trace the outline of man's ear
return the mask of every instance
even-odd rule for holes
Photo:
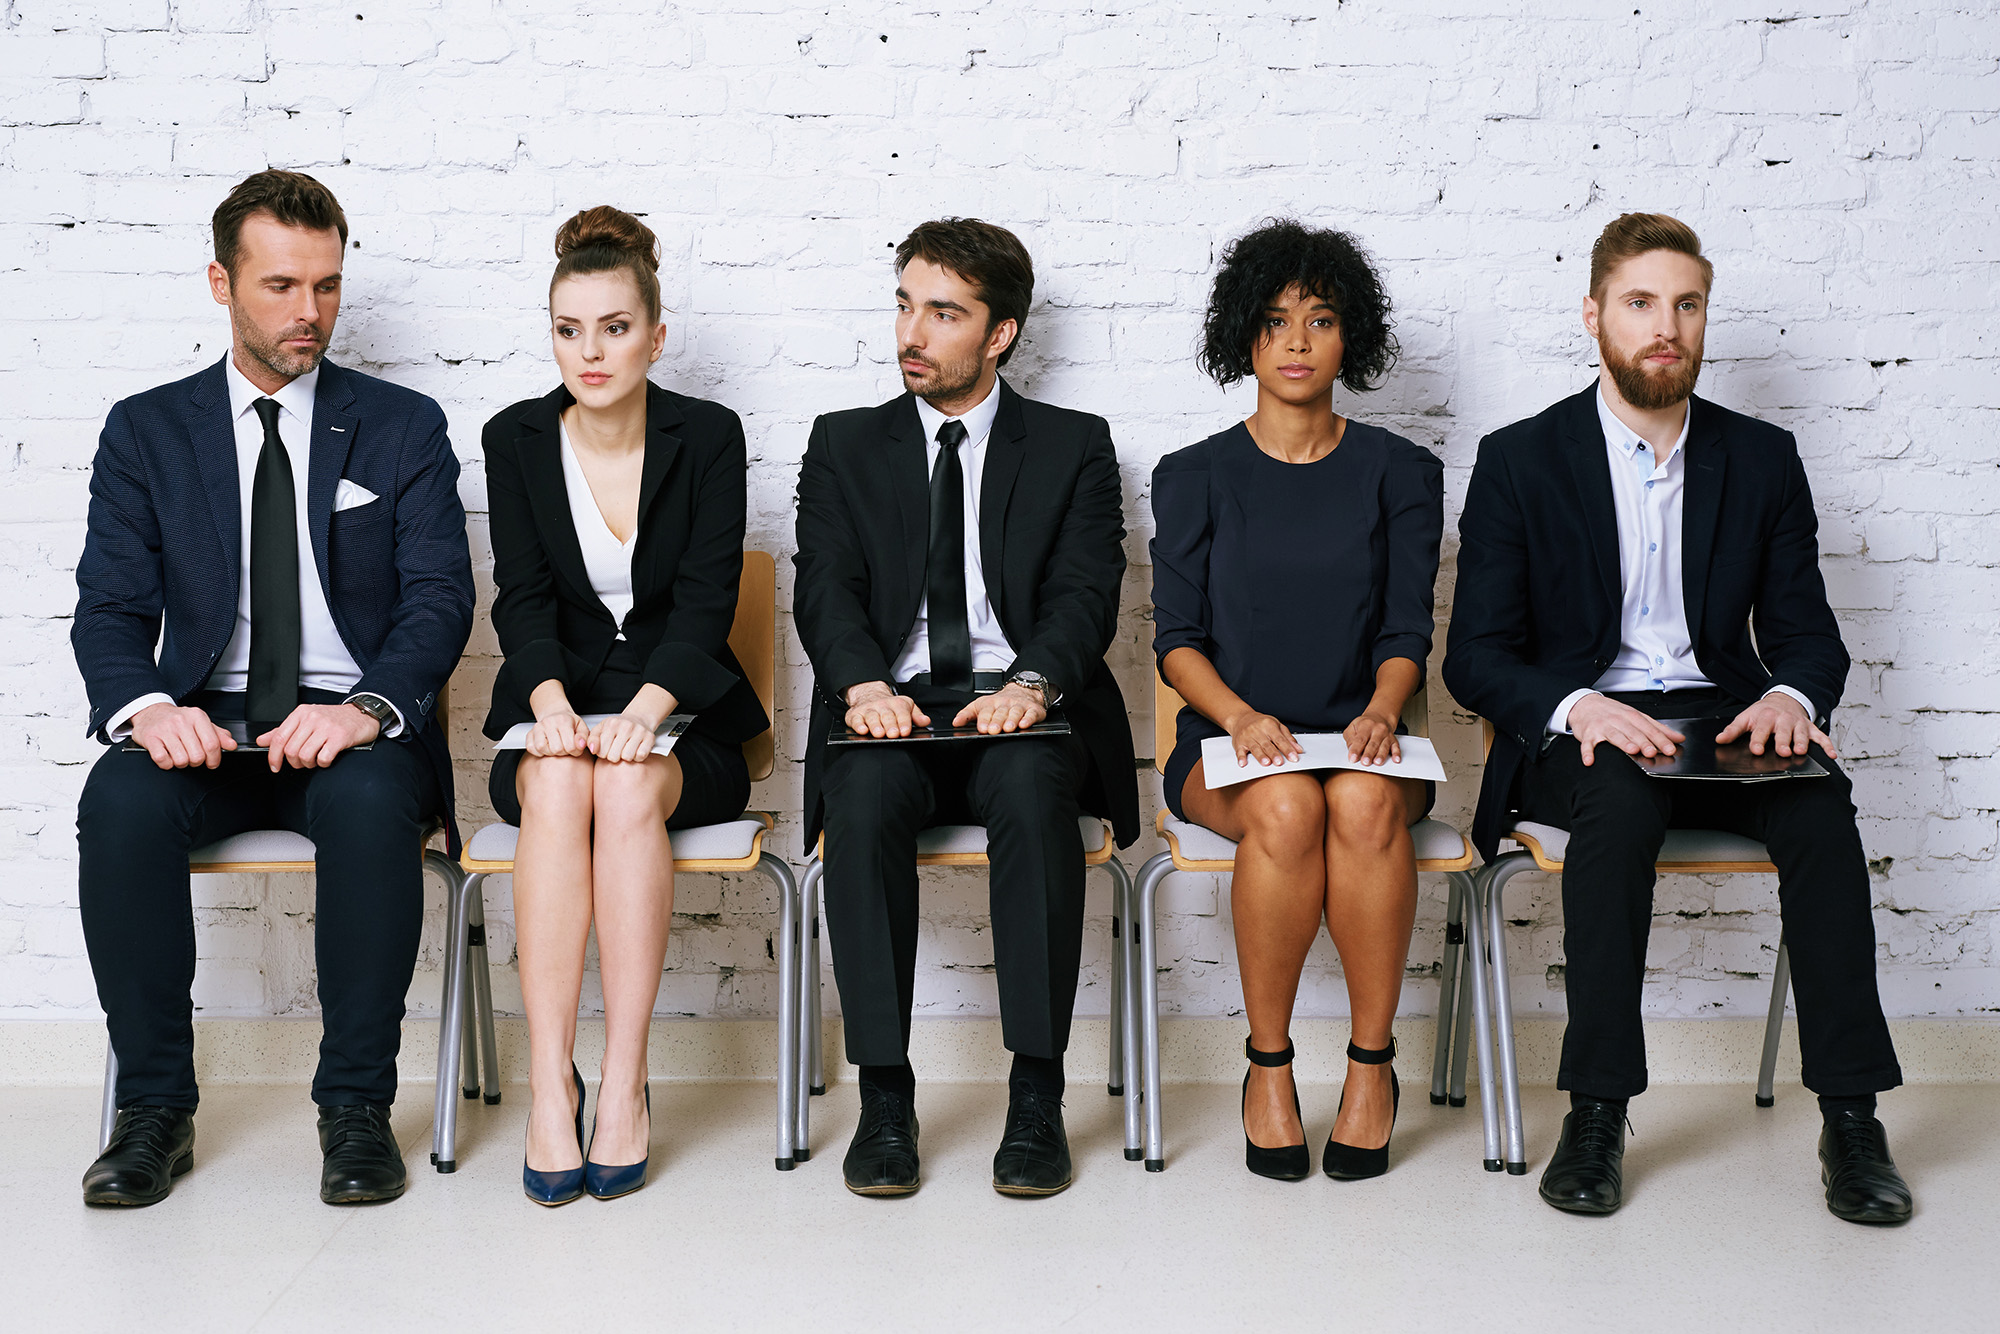
[[[207,267],[207,275],[212,297],[217,304],[229,305],[231,292],[230,276],[228,271],[220,262],[212,260]]]
[[[1583,300],[1581,312],[1583,324],[1587,332],[1593,337],[1599,337],[1600,310],[1596,298],[1587,294]]]
[[[998,322],[989,333],[988,343],[986,349],[987,357],[996,359],[1012,346],[1019,333],[1019,324],[1015,319],[1011,318]]]

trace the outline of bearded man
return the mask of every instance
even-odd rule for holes
[[[1572,1105],[1540,1189],[1545,1202],[1568,1213],[1607,1214],[1620,1207],[1627,1102],[1648,1085],[1640,1007],[1657,857],[1668,827],[1718,828],[1763,841],[1779,871],[1780,911],[1792,965],[1805,1086],[1820,1094],[1822,1176],[1830,1211],[1855,1223],[1902,1223],[1913,1207],[1875,1116],[1875,1095],[1902,1082],[1878,996],[1868,873],[1850,789],[1826,730],[1850,666],[1817,564],[1816,521],[1805,472],[1792,434],[1696,397],[1713,271],[1692,229],[1663,214],[1624,214],[1597,238],[1582,323],[1599,344],[1597,384],[1481,441],[1462,516],[1457,589],[1443,676],[1454,697],[1495,725],[1473,835],[1487,859],[1517,818],[1569,830],[1562,884],[1568,1022],[1558,1078]],[[1672,754],[1685,737],[1662,720],[1721,720],[1717,741],[1817,759],[1827,777],[1759,783],[1656,781],[1633,758]]]
[[[920,1184],[913,1074],[908,1058],[918,928],[916,833],[933,824],[981,824],[988,830],[995,967],[1005,1046],[1014,1053],[1008,1114],[992,1185],[1010,1196],[1048,1196],[1071,1183],[1071,1161],[1061,1117],[1064,1065],[1080,961],[1084,884],[1081,810],[1112,819],[1121,846],[1137,837],[1138,809],[1130,730],[1121,693],[1103,658],[1114,634],[1124,562],[1121,487],[1109,427],[1102,418],[1025,399],[998,376],[1018,345],[1033,291],[1031,257],[1012,232],[976,219],[924,222],[896,250],[895,337],[905,394],[876,407],[825,414],[814,423],[798,482],[794,621],[815,674],[804,790],[807,847],[825,829],[826,907],[848,1059],[859,1067],[861,1117],[843,1168],[848,1189],[869,1196],[908,1195]],[[945,723],[986,735],[900,744],[826,745],[834,725],[890,743]],[[1007,736],[1038,724],[1059,705],[1070,733]]]

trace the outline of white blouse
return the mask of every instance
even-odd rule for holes
[[[631,569],[633,545],[637,535],[636,525],[632,539],[621,543],[604,520],[566,430],[559,426],[561,458],[572,520],[592,589],[622,628],[617,638],[624,639],[622,625],[634,602]]]

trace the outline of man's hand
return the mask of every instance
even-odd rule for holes
[[[930,718],[913,700],[895,693],[886,682],[871,682],[852,687],[847,693],[846,726],[851,733],[879,738],[899,738],[909,736],[913,726],[930,726]]]
[[[1675,754],[1676,745],[1686,738],[1635,708],[1613,700],[1600,693],[1593,693],[1577,701],[1571,708],[1568,719],[1569,727],[1579,744],[1584,765],[1594,764],[1594,748],[1601,743],[1611,743],[1628,755],[1650,758]]]
[[[1717,734],[1717,745],[1729,744],[1748,733],[1751,753],[1762,756],[1767,742],[1774,744],[1777,754],[1782,757],[1807,755],[1809,743],[1817,742],[1830,757],[1838,758],[1831,739],[1817,727],[1797,700],[1782,692],[1773,691],[1742,712]]]
[[[376,740],[380,733],[380,724],[372,717],[350,704],[299,704],[281,725],[257,738],[257,744],[267,746],[269,767],[274,774],[288,763],[295,768],[329,767],[341,751]]]
[[[1047,717],[1047,710],[1038,691],[1016,684],[1008,684],[997,692],[977,697],[962,709],[953,720],[953,726],[961,726],[976,719],[977,730],[983,734],[994,734],[1027,729]]]
[[[1376,765],[1400,761],[1401,755],[1394,720],[1375,713],[1365,712],[1355,718],[1344,731],[1343,735],[1349,750],[1350,761]]]
[[[1280,763],[1303,754],[1303,749],[1287,726],[1274,717],[1251,710],[1227,719],[1223,724],[1230,737],[1239,768],[1246,766],[1248,758],[1255,757],[1261,765]]]
[[[571,757],[583,755],[587,751],[589,732],[581,717],[565,705],[537,718],[525,740],[526,753],[538,757]]]
[[[169,770],[197,766],[217,768],[222,752],[236,750],[236,742],[227,730],[214,724],[202,709],[159,702],[144,708],[132,717],[130,739],[145,748],[158,767]]]

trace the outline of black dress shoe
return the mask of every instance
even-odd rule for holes
[[[388,1108],[370,1105],[320,1107],[317,1130],[324,1159],[320,1195],[324,1203],[339,1205],[385,1201],[399,1197],[407,1188],[408,1180],[403,1155],[390,1130]]]
[[[1625,1135],[1625,1115],[1621,1109],[1606,1103],[1588,1102],[1572,1110],[1565,1118],[1557,1147],[1538,1187],[1541,1198],[1555,1209],[1573,1213],[1599,1215],[1614,1213],[1622,1204],[1622,1159]]]
[[[165,1198],[171,1191],[173,1179],[192,1168],[194,1132],[192,1109],[140,1106],[119,1110],[107,1148],[87,1170],[82,1183],[85,1204],[99,1206],[149,1206]]]
[[[1867,1224],[1890,1225],[1905,1223],[1913,1213],[1913,1198],[1890,1155],[1881,1121],[1857,1112],[1842,1112],[1827,1120],[1818,1144],[1828,1210],[1843,1220]]]
[[[871,1196],[898,1196],[913,1193],[919,1186],[918,1125],[911,1100],[902,1094],[864,1084],[861,1090],[861,1110],[857,1127],[843,1164],[844,1183],[852,1193]]]
[[[1073,1179],[1071,1158],[1062,1119],[1061,1097],[1022,1083],[1012,1086],[1006,1128],[994,1161],[993,1187],[998,1192],[1012,1196],[1035,1197],[1053,1195],[1068,1188]]]

